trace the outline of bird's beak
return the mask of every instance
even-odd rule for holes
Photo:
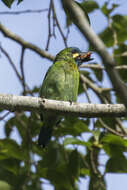
[[[91,56],[92,52],[83,52],[79,53],[79,56],[77,57],[80,61],[81,63],[86,62],[93,60],[93,58],[91,58]]]
[[[90,61],[94,59],[92,58],[91,57],[92,52],[82,52],[80,53],[75,53],[73,54],[73,58],[81,64],[84,62]]]
[[[80,53],[74,53],[73,56],[74,60],[75,59],[78,64],[79,67],[83,62],[87,62],[93,60],[93,58],[91,58],[91,56],[92,52],[82,52]]]

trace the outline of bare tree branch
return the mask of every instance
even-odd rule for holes
[[[51,30],[51,16],[52,4],[51,0],[50,1],[48,12],[48,37],[46,46],[45,50],[48,51],[49,46],[52,35]]]
[[[10,113],[8,110],[4,115],[0,116],[0,121],[4,120]]]
[[[1,10],[0,15],[6,15],[4,14],[9,15],[17,15],[22,14],[35,13],[41,13],[49,10],[47,9],[41,9],[35,10],[27,9],[29,10],[17,11],[2,11]]]
[[[11,32],[7,29],[0,23],[0,30],[3,34],[4,36],[13,40],[21,45],[26,48],[30,49],[40,55],[41,57],[46,58],[50,60],[54,60],[54,56],[53,56],[46,51],[43,50],[35,45],[31,43],[27,42],[23,39],[17,35]]]
[[[68,34],[66,37],[64,34],[61,27],[58,19],[57,16],[53,0],[50,0],[49,8],[48,13],[48,37],[46,46],[45,50],[48,50],[51,38],[52,37],[54,36],[56,39],[55,28],[56,27],[57,27],[60,33],[64,43],[65,47],[67,47],[67,42]],[[53,21],[51,22],[52,15],[53,15],[53,19],[52,19]],[[51,28],[51,23],[53,23],[53,25]]]
[[[115,130],[111,128],[107,125],[106,125],[102,119],[100,117],[99,120],[100,124],[101,122],[102,127],[106,129],[110,132],[118,136],[124,137],[123,136],[127,135],[127,134],[124,133],[123,135],[122,133],[115,131],[117,130]]]
[[[5,55],[13,69],[15,73],[21,84],[23,84],[24,87],[27,88],[28,91],[30,91],[30,89],[28,85],[23,82],[23,78],[19,73],[17,69],[10,56],[6,50],[0,45],[0,49],[3,54]]]
[[[123,134],[127,134],[127,131],[122,124],[122,120],[119,119],[121,118],[115,118],[116,121],[120,130]]]
[[[6,50],[0,45],[0,49],[3,54],[5,55],[13,69],[16,75],[20,82],[22,81],[22,78],[17,69],[10,56]]]
[[[53,16],[53,17],[56,22],[56,24],[61,35],[63,39],[65,46],[65,47],[69,47],[67,45],[67,39],[68,35],[65,37],[60,25],[60,24],[57,17],[54,4],[53,0],[51,0],[52,4]]]
[[[108,100],[107,97],[106,98],[103,94],[104,91],[109,91],[113,89],[107,88],[101,88],[97,86],[93,83],[91,82],[93,81],[91,81],[83,75],[81,74],[80,73],[80,78],[82,81],[84,83],[94,91],[100,99],[102,103],[106,104],[110,104],[112,102]],[[119,120],[122,118],[116,118],[118,117],[114,118],[117,123],[118,126],[120,130],[123,134],[122,135],[126,134],[126,131],[123,126],[121,121]],[[104,125],[103,128],[105,128]]]
[[[98,64],[83,64],[79,67],[82,68],[86,68],[98,70],[104,70],[106,69],[102,66]],[[119,66],[115,66],[115,69],[120,70],[127,70],[127,65],[123,65]]]
[[[110,56],[103,42],[102,41],[94,32],[90,27],[86,17],[82,9],[72,0],[63,0],[64,3],[68,12],[68,13],[75,24],[78,28],[92,45],[101,57],[105,66],[106,70],[114,88],[121,99],[121,100],[126,106],[127,108],[127,88],[123,81],[121,79],[118,73],[114,67],[116,65],[114,60],[112,56]]]
[[[112,90],[111,88],[102,88],[95,85],[95,84],[82,74],[80,74],[80,78],[82,81],[83,82],[86,84],[92,89],[99,95],[100,95],[104,92]]]
[[[24,68],[24,57],[25,49],[26,48],[22,47],[21,56],[20,62],[20,66],[22,77],[22,82],[23,88],[24,90],[23,95],[25,95],[26,91],[25,79]]]
[[[70,114],[75,116],[86,117],[122,117],[126,116],[127,112],[127,111],[124,105],[120,104],[114,104],[116,105],[110,104],[94,104],[76,103],[72,102],[71,104],[70,102],[51,100],[34,97],[22,96],[10,95],[0,94],[0,108],[12,111],[37,111],[42,112],[40,111],[46,110],[50,112],[54,111],[59,114],[63,115],[67,115]]]

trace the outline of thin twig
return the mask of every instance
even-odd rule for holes
[[[22,78],[17,70],[17,69],[11,58],[6,50],[0,45],[0,49],[3,54],[5,55],[13,69],[16,75],[20,82],[22,81]]]
[[[10,113],[10,111],[8,111],[2,116],[0,116],[0,120],[4,120],[6,116],[7,117]]]
[[[87,90],[86,84],[83,82],[82,83],[82,87],[83,85],[84,92],[86,95],[88,102],[91,103],[91,101],[88,93]]]
[[[68,38],[70,33],[70,27],[68,26],[66,35],[65,39],[66,37],[66,42]]]
[[[24,89],[23,95],[27,94],[26,93],[26,89],[25,80],[24,67],[24,57],[25,49],[26,48],[22,47],[21,56],[20,62],[20,66],[22,78],[23,89]]]
[[[99,118],[99,122],[101,123],[102,127],[106,129],[110,132],[118,136],[125,137],[127,137],[127,134],[123,134],[118,132],[111,128],[106,124],[105,124],[101,118]]]
[[[89,88],[90,87],[100,99],[102,103],[106,103],[104,104],[108,103],[107,99],[103,94],[104,91],[109,91],[113,89],[109,88],[101,88],[99,87],[95,84],[82,74],[80,74],[80,78],[84,84],[85,82],[86,86],[87,84]]]
[[[87,78],[83,75],[80,75],[80,77],[83,83],[86,83],[97,95],[100,99],[102,103],[108,104],[112,102],[108,100],[102,93],[107,90],[108,91],[113,89],[104,88],[104,90],[103,90],[99,87],[97,86],[93,83]],[[127,133],[125,129],[124,128],[121,123],[120,118],[114,118],[117,123],[118,126],[121,131],[126,135],[127,135]]]
[[[63,39],[65,46],[65,47],[69,47],[67,45],[67,38],[65,37],[60,25],[57,17],[54,4],[53,0],[51,0],[52,4],[53,16],[56,22],[56,24]]]
[[[89,95],[87,91],[87,87],[85,82],[82,81],[82,86],[84,90],[84,92],[86,95],[88,102],[91,103],[91,101]]]
[[[47,52],[43,50],[37,46],[33,44],[26,41],[17,35],[11,32],[7,29],[0,23],[0,30],[3,34],[4,36],[9,38],[13,40],[26,48],[30,49],[35,52],[39,55],[44,58],[46,58],[50,60],[54,60],[54,56],[53,56]]]
[[[98,64],[84,64],[79,67],[81,68],[86,68],[98,70],[102,70],[106,69],[102,66]],[[120,70],[125,70],[123,69],[127,70],[127,65],[123,65],[119,66],[115,66],[115,69]]]
[[[51,36],[52,38],[51,27],[51,15],[52,5],[52,1],[50,0],[49,8],[48,13],[48,37],[46,46],[45,50],[47,51],[49,47]]]
[[[126,130],[123,126],[121,122],[120,118],[115,118],[115,119],[117,122],[119,127],[123,134],[124,133],[126,135],[127,135],[127,131]]]
[[[0,45],[0,48],[1,52],[5,55],[13,69],[15,73],[21,84],[23,84],[23,79],[21,75],[19,73],[17,69],[10,56],[6,50]],[[30,91],[30,88],[28,86],[28,84],[27,86],[24,82],[24,84],[27,88],[28,91]]]
[[[94,148],[94,146],[91,151],[90,149],[90,155],[91,167],[93,171],[94,174],[99,174],[99,171],[97,169],[97,163],[96,165],[95,161],[94,150],[95,152]]]
[[[91,81],[86,77],[82,74],[80,74],[80,79],[85,83],[89,85],[89,87],[93,89],[96,93],[100,95],[101,94],[104,92],[112,90],[112,88],[101,88],[97,86],[93,83],[91,82],[93,81]]]
[[[54,17],[54,13],[53,16],[53,30],[52,34],[55,39],[56,39],[56,35],[55,31],[56,25],[56,21]]]
[[[112,16],[108,15],[108,25],[113,34],[113,38],[114,42],[113,45],[113,49],[114,49],[116,45],[117,47],[118,42],[116,30],[114,29],[112,24],[111,21],[111,17]]]
[[[17,11],[2,11],[1,10],[0,15],[6,15],[4,14],[9,15],[16,15],[30,13],[41,13],[49,10],[47,9],[41,9],[35,10],[27,9],[29,10]]]
[[[113,56],[115,57],[127,57],[127,51],[123,51],[125,52],[115,55]]]

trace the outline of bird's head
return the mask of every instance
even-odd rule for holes
[[[91,52],[81,52],[79,48],[73,47],[68,47],[70,48],[66,48],[59,52],[56,56],[55,61],[65,60],[66,61],[70,61],[72,59],[76,61],[74,62],[78,65],[76,66],[80,66],[83,62],[86,62],[94,59],[91,58]]]

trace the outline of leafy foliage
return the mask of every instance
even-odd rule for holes
[[[83,2],[85,3],[78,3],[76,0],[75,2],[82,10],[90,25],[90,22],[87,9],[90,11],[88,12],[90,12],[95,9],[97,8],[97,4],[92,1],[88,2],[90,3]],[[72,22],[67,9],[65,3],[64,5],[64,1],[62,1],[63,8],[66,14],[66,25],[67,27],[71,25],[72,23]],[[85,5],[86,3],[86,7]]]
[[[12,3],[13,5],[14,0],[2,0],[3,3],[9,8],[11,8]],[[24,0],[16,0],[18,1],[17,4],[19,4]]]

